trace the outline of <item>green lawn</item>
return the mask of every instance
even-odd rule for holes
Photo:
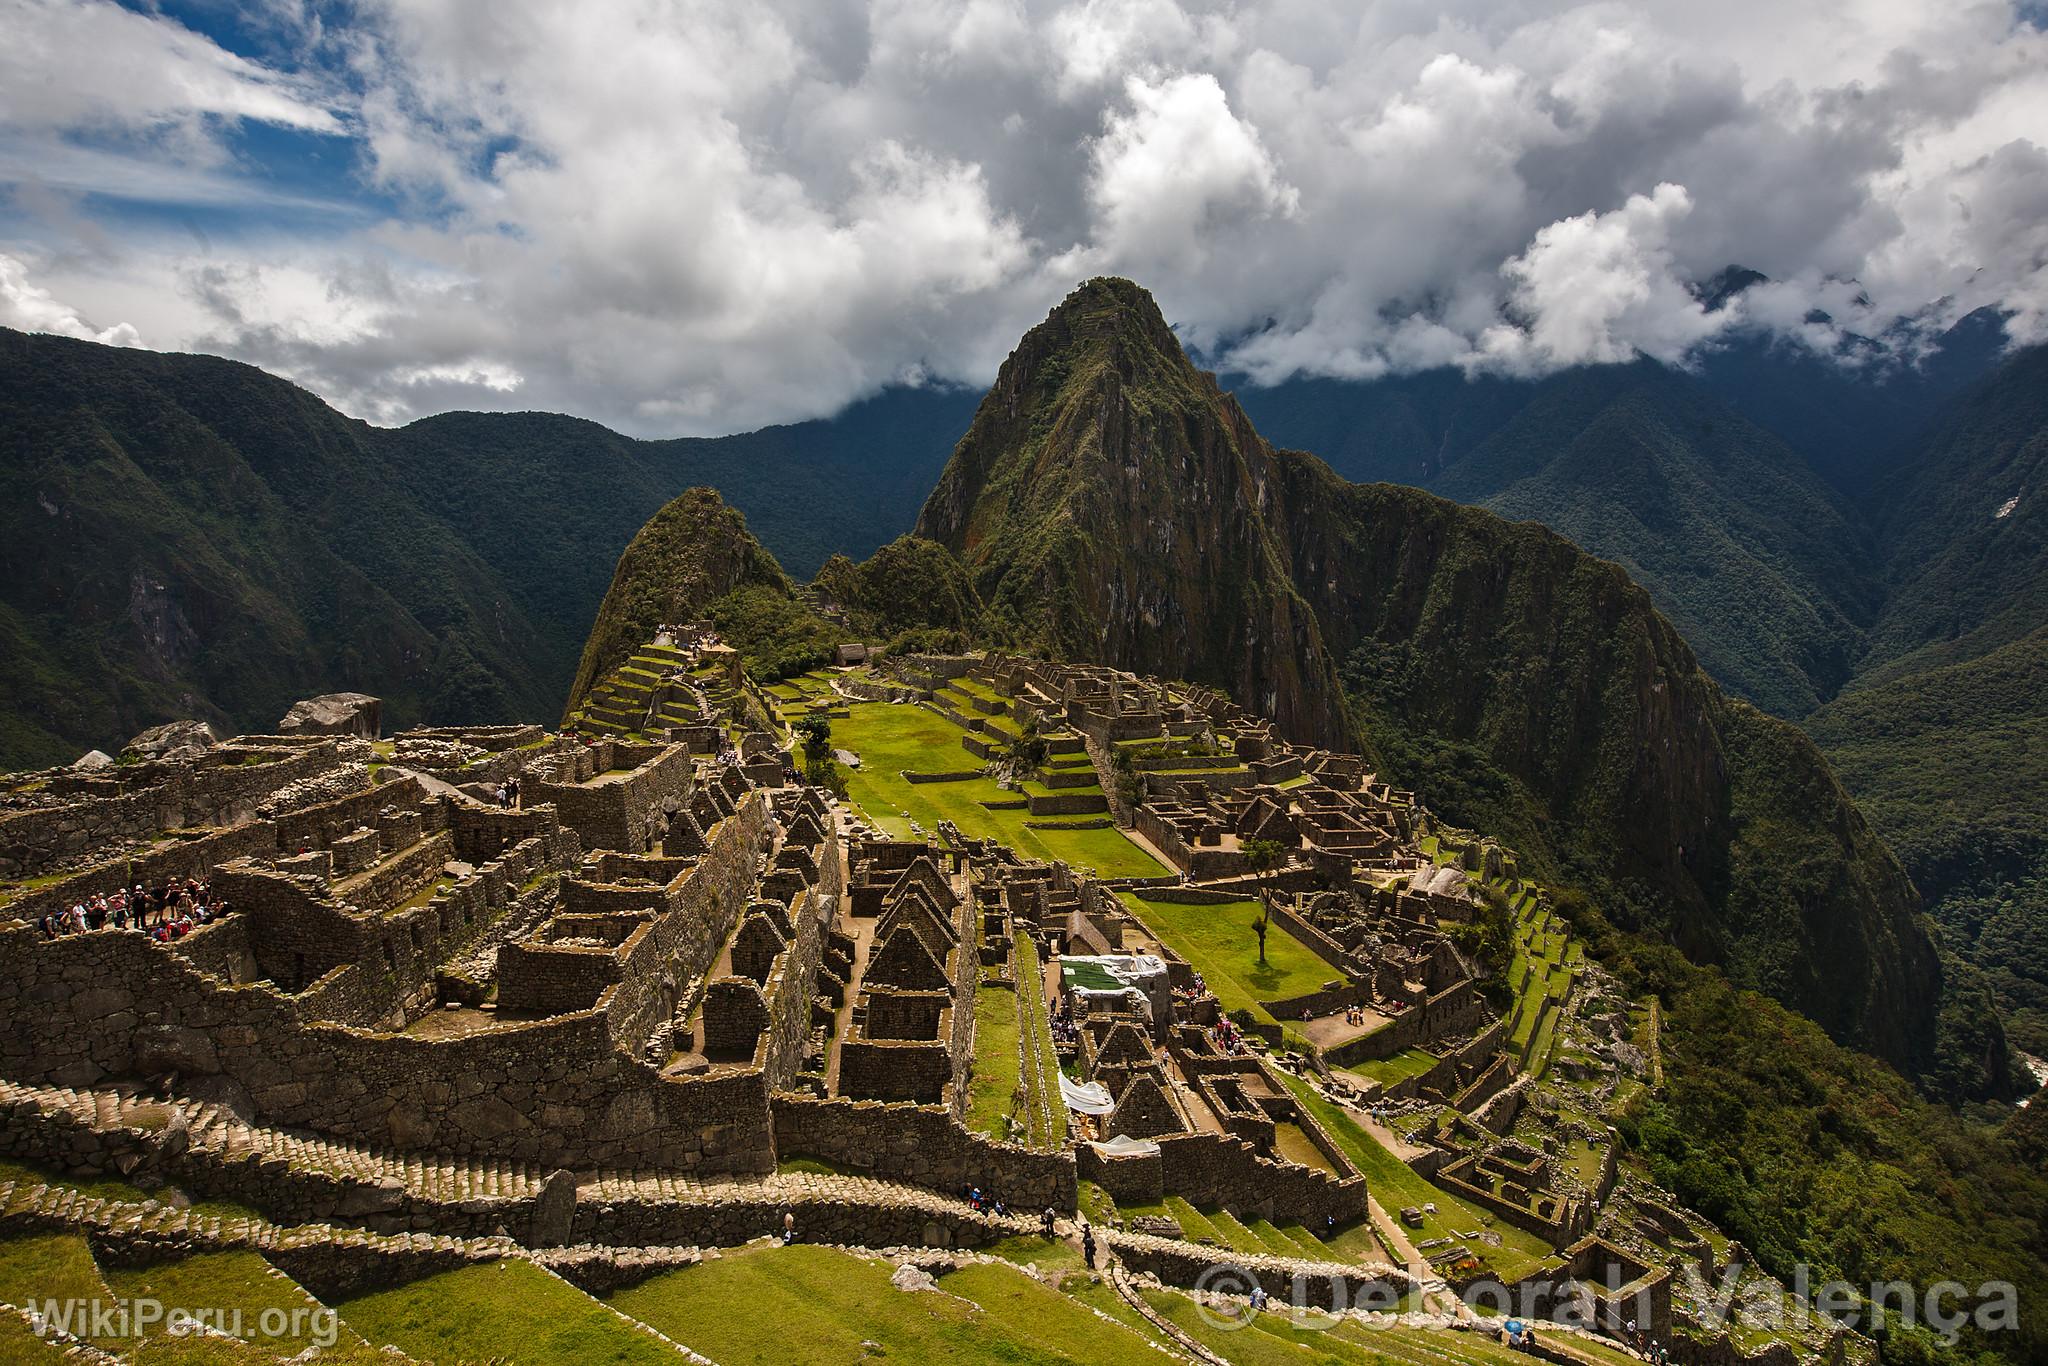
[[[0,1240],[0,1302],[26,1307],[34,1302],[105,1299],[109,1293],[83,1236],[62,1233],[19,1236]]]
[[[1011,990],[983,985],[975,994],[974,1062],[965,1119],[968,1129],[1007,1140],[1011,1135],[1011,1116],[1023,1121],[1016,1102],[1020,1079],[1020,1030],[1017,994]]]
[[[1436,1215],[1425,1214],[1422,1229],[1408,1231],[1416,1243],[1487,1228],[1501,1235],[1501,1245],[1496,1249],[1475,1241],[1466,1244],[1474,1255],[1506,1280],[1519,1279],[1552,1250],[1542,1240],[1484,1213],[1434,1186],[1394,1156],[1340,1108],[1320,1098],[1305,1082],[1282,1072],[1281,1079],[1367,1179],[1367,1188],[1391,1218],[1404,1207],[1438,1206]]]
[[[1383,1059],[1365,1061],[1353,1064],[1345,1069],[1362,1078],[1377,1082],[1384,1086],[1391,1086],[1429,1071],[1439,1063],[1439,1057],[1419,1047],[1410,1047]]]
[[[1243,1366],[1506,1366],[1528,1360],[1478,1332],[1402,1327],[1394,1323],[1368,1323],[1309,1314],[1296,1324],[1289,1312],[1277,1306],[1235,1328],[1223,1327],[1198,1311],[1189,1297],[1164,1290],[1145,1291],[1147,1302],[1158,1312],[1213,1351]]]
[[[1258,914],[1257,902],[1246,900],[1209,904],[1189,904],[1147,900],[1135,893],[1120,893],[1127,907],[1161,940],[1201,972],[1210,990],[1215,993],[1226,1011],[1247,1008],[1261,1021],[1273,1021],[1260,1003],[1284,999],[1312,992],[1343,974],[1316,955],[1275,922],[1267,935],[1265,964],[1259,963],[1257,938],[1250,927]]]
[[[925,707],[867,702],[851,706],[847,717],[833,721],[833,744],[861,756],[862,768],[847,771],[848,795],[867,817],[894,835],[907,836],[911,817],[931,833],[942,819],[950,819],[969,837],[997,839],[1027,857],[1064,861],[1103,877],[1160,876],[1169,871],[1114,829],[1029,829],[1027,809],[989,811],[981,801],[1021,801],[1021,794],[1003,791],[992,780],[979,777],[955,782],[912,784],[902,778],[900,772],[962,772],[980,769],[982,762],[960,745],[961,729]]]
[[[200,1255],[136,1268],[110,1268],[103,1274],[109,1286],[118,1296],[155,1299],[165,1305],[240,1313],[243,1330],[255,1333],[262,1325],[265,1310],[278,1310],[276,1322],[288,1328],[296,1311],[299,1334],[255,1339],[261,1346],[283,1348],[275,1355],[289,1355],[315,1344],[317,1323],[306,1315],[321,1308],[305,1290],[254,1252],[236,1251]]]
[[[672,1366],[681,1358],[670,1348],[585,1295],[525,1261],[507,1261],[438,1274],[394,1289],[376,1292],[337,1304],[344,1322],[373,1344],[392,1344],[409,1355],[428,1361],[477,1361],[497,1358],[516,1363],[661,1363]],[[739,1317],[741,1306],[735,1302],[728,1317]]]
[[[733,1251],[695,1267],[666,1273],[612,1295],[609,1303],[726,1366],[754,1363],[844,1363],[877,1356],[909,1361],[1037,1363],[1113,1363],[1139,1360],[1149,1350],[1140,1339],[1043,1283],[1007,1266],[975,1265],[944,1277],[940,1293],[899,1291],[890,1284],[891,1263],[800,1243],[790,1247],[759,1245]]]

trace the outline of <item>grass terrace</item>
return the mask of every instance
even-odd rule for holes
[[[1513,1280],[1527,1274],[1551,1252],[1544,1241],[1493,1217],[1439,1189],[1396,1158],[1342,1108],[1321,1098],[1305,1082],[1282,1072],[1281,1079],[1304,1107],[1316,1118],[1365,1178],[1379,1205],[1395,1218],[1403,1207],[1425,1209],[1422,1228],[1408,1230],[1417,1243],[1443,1238],[1455,1239],[1504,1280]],[[1492,1247],[1469,1235],[1486,1230],[1500,1235],[1500,1246]],[[1436,1214],[1425,1211],[1433,1203]]]
[[[1345,1069],[1359,1078],[1379,1083],[1382,1087],[1390,1087],[1427,1072],[1441,1061],[1438,1056],[1418,1047],[1409,1047],[1387,1058],[1356,1063]]]
[[[841,1363],[872,1358],[979,1363],[1125,1363],[1150,1356],[1147,1339],[1099,1316],[1087,1305],[1012,1267],[980,1264],[949,1274],[940,1281],[940,1293],[904,1293],[890,1285],[891,1263],[823,1247],[756,1245],[689,1268],[659,1275],[608,1297],[611,1305],[726,1366],[767,1363]]]
[[[849,796],[868,818],[896,837],[908,836],[912,818],[930,833],[941,819],[951,819],[967,836],[998,839],[1027,857],[1061,860],[1104,877],[1163,876],[1168,870],[1114,828],[1083,828],[1080,819],[1050,821],[1041,829],[1025,809],[991,809],[983,803],[1022,803],[1023,794],[1002,790],[993,780],[980,776],[948,782],[912,784],[901,776],[903,771],[948,773],[977,771],[983,763],[960,745],[961,729],[922,706],[859,702],[833,723],[833,745],[859,755],[863,765],[846,773]]]
[[[343,1322],[370,1342],[393,1345],[422,1361],[486,1361],[616,1363],[620,1366],[676,1362],[677,1354],[659,1339],[527,1261],[505,1261],[441,1273],[401,1286],[337,1303]],[[733,1323],[765,1322],[737,1312],[720,1316]]]
[[[1006,1140],[1011,1137],[1013,1122],[1023,1122],[1017,1102],[1021,1084],[1020,1024],[1017,992],[984,983],[975,996],[974,1058],[965,1119],[968,1129]]]
[[[109,1288],[119,1297],[154,1299],[168,1306],[199,1306],[228,1313],[240,1312],[243,1324],[253,1327],[262,1322],[265,1311],[277,1310],[276,1320],[287,1327],[296,1322],[304,1332],[266,1339],[264,1345],[282,1348],[277,1356],[302,1351],[314,1344],[312,1315],[321,1307],[305,1290],[252,1251],[232,1251],[199,1255],[137,1268],[111,1267],[104,1273]]]
[[[1189,904],[1145,899],[1140,893],[1119,893],[1125,904],[1159,940],[1187,960],[1201,975],[1227,1011],[1246,1009],[1262,1022],[1277,1023],[1261,1003],[1304,995],[1343,975],[1337,968],[1320,958],[1276,921],[1267,932],[1266,963],[1259,963],[1257,938],[1251,927],[1258,914],[1258,902],[1245,900],[1208,904]]]

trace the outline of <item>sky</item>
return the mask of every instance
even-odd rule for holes
[[[1885,336],[1905,358],[1968,311],[2000,309],[2013,345],[2048,341],[2048,18],[2039,6],[1921,0],[1732,0],[1629,4],[1501,0],[1255,0],[1207,5],[1163,0],[518,0],[159,0],[0,0],[0,325],[245,360],[297,380],[347,412],[384,424],[451,409],[564,410],[640,435],[712,434],[828,414],[891,383],[986,384],[1017,337],[1084,278],[1119,273],[1143,283],[1203,362],[1266,384],[1301,375],[1361,378],[1438,367],[1520,376],[1647,356],[1677,364],[1757,329],[1833,356],[1868,358],[1845,335]],[[1768,278],[1729,298],[1704,286],[1738,264]]]

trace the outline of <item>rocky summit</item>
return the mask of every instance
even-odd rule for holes
[[[714,487],[687,487],[620,546],[556,720],[496,715],[492,690],[455,688],[484,714],[432,722],[353,685],[291,701],[265,734],[173,716],[78,761],[0,777],[0,1342],[7,1360],[682,1361],[920,1359],[1505,1365],[1532,1353],[1567,1366],[1870,1366],[1907,1338],[1869,1297],[1816,1315],[1807,1281],[1955,1280],[1971,1299],[1970,1349],[2025,1359],[2040,1329],[1981,1327],[2047,1286],[2039,1131],[1989,991],[1937,946],[1906,873],[1799,729],[1724,694],[1644,586],[1550,530],[1394,484],[1350,484],[1313,456],[1270,446],[1132,282],[1086,282],[1018,342],[907,532],[794,579]],[[210,1308],[174,1334],[132,1304]],[[1993,631],[1972,687],[2020,645]],[[418,686],[422,643],[391,674]]]

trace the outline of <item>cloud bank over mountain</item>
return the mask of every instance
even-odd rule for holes
[[[2015,5],[1474,3],[1347,5],[1152,0],[613,3],[370,0],[357,4],[0,0],[0,323],[228,353],[293,376],[351,412],[386,422],[453,407],[567,409],[640,433],[715,432],[820,414],[892,381],[987,381],[1011,339],[1082,276],[1118,272],[1145,281],[1194,348],[1261,381],[1443,366],[1522,375],[1642,354],[1677,362],[1734,328],[1763,327],[1826,351],[1848,331],[1914,340],[1981,306],[2005,309],[2014,341],[2048,340],[2048,35]],[[1708,307],[1697,287],[1734,263],[1771,281]]]

